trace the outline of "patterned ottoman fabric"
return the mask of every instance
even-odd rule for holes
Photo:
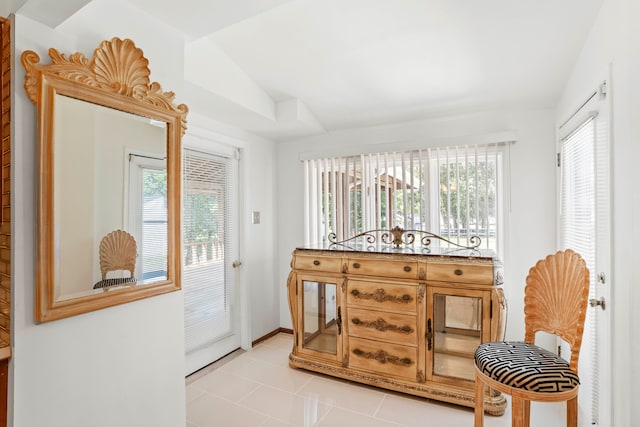
[[[475,353],[475,362],[482,373],[501,383],[512,387],[535,392],[559,392],[571,390],[579,384],[578,375],[570,369],[569,363],[555,354],[540,347],[522,342],[490,342],[479,345]]]

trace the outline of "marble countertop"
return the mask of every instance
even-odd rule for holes
[[[329,243],[327,244],[300,246],[296,248],[299,250],[325,250],[350,253],[355,252],[362,252],[386,254],[416,255],[431,256],[439,256],[469,258],[488,258],[498,261],[497,256],[493,250],[487,249],[448,248],[436,246],[432,247],[427,247],[416,245],[404,245],[399,247],[389,244],[377,244],[355,243],[351,244]]]

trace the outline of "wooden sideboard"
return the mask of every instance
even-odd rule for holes
[[[406,249],[370,247],[360,250],[335,245],[329,249],[298,248],[293,253],[287,287],[295,343],[288,360],[291,366],[405,393],[467,406],[474,407],[474,351],[481,342],[501,340],[504,334],[506,305],[502,288],[502,265],[490,251],[466,250],[426,250],[414,252]],[[485,412],[494,415],[503,415],[506,405],[505,397],[488,389],[485,398]]]

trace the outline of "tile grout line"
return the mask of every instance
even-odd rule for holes
[[[383,392],[383,396],[372,415],[374,418],[378,419],[377,416],[378,412],[379,412],[381,407],[388,395],[384,393]]]
[[[294,395],[301,397],[303,397],[305,396],[301,396],[299,393],[302,389],[310,383],[313,377],[305,373],[303,373],[304,375],[308,377],[305,381],[294,393]]]

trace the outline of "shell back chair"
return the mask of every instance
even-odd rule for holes
[[[134,237],[125,231],[121,230],[116,230],[106,235],[101,241],[99,247],[99,260],[102,280],[94,285],[94,289],[126,284],[133,285],[136,281],[134,273],[137,255],[137,245]],[[118,271],[120,270],[129,272],[129,277],[115,278],[107,278],[107,273],[111,271]]]
[[[531,268],[526,279],[524,306],[525,320],[525,333],[524,342],[490,342],[479,345],[475,354],[475,427],[483,427],[485,385],[512,396],[512,427],[529,427],[530,401],[554,402],[567,401],[567,426],[577,427],[578,397],[579,380],[577,370],[589,292],[589,271],[583,258],[572,250],[568,249],[548,256]],[[570,358],[568,362],[555,354],[535,345],[535,333],[541,331],[554,334],[566,341],[570,348]]]

